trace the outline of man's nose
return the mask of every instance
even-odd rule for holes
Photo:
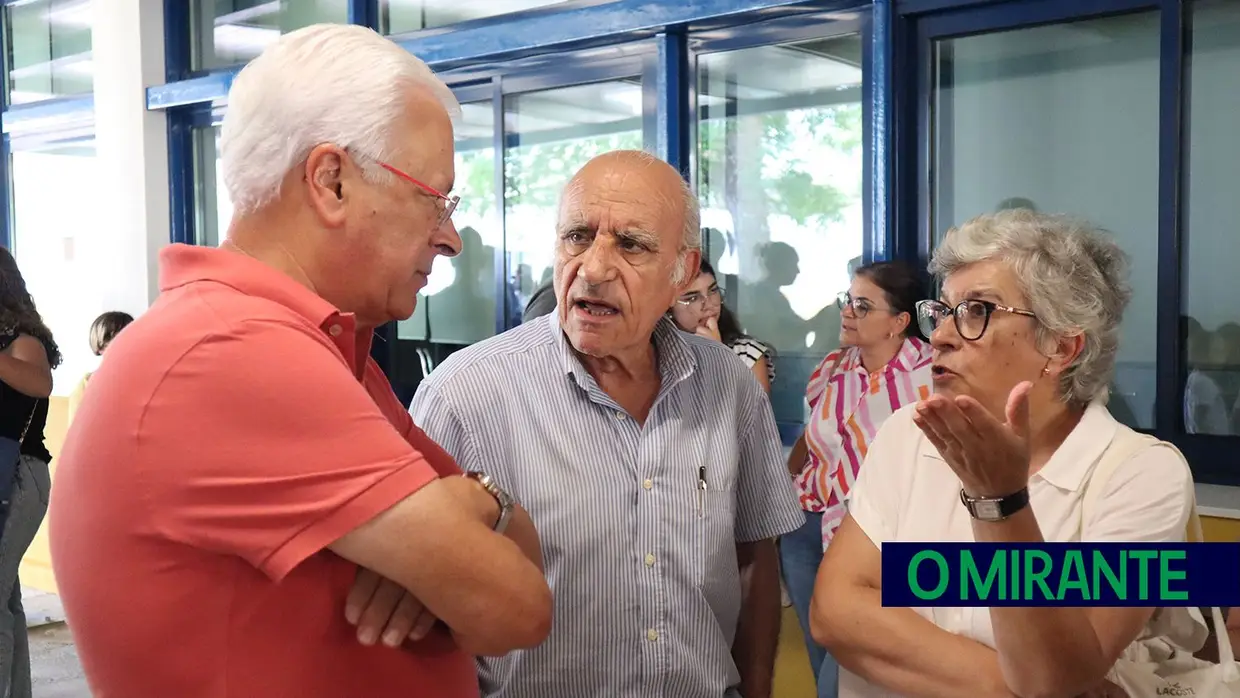
[[[450,218],[437,228],[433,234],[432,239],[439,254],[446,257],[454,257],[461,253],[463,248],[463,242],[451,218]]]
[[[588,284],[595,285],[612,280],[616,275],[615,253],[607,243],[596,239],[592,245],[582,254],[582,261],[579,270],[579,274]]]

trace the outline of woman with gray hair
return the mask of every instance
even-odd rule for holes
[[[1144,632],[1154,613],[1152,608],[903,608],[882,606],[880,547],[887,541],[971,541],[1006,544],[1064,541],[1183,542],[1193,500],[1191,475],[1178,450],[1119,425],[1104,406],[1116,358],[1121,317],[1130,297],[1125,256],[1112,240],[1084,223],[1025,210],[1009,210],[979,217],[952,230],[935,253],[930,269],[943,281],[940,298],[918,304],[919,323],[932,340],[935,394],[890,416],[873,442],[851,497],[848,515],[827,551],[817,580],[812,615],[814,635],[840,661],[840,698],[888,696],[1124,696],[1122,689],[1104,680],[1113,664]]]

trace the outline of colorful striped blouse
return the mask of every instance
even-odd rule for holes
[[[823,539],[825,548],[847,512],[847,501],[870,443],[885,420],[902,406],[928,397],[932,390],[930,344],[911,336],[883,370],[869,374],[861,364],[859,348],[849,347],[830,353],[812,373],[807,388],[810,417],[806,427],[807,465],[796,480],[803,510],[823,513]]]

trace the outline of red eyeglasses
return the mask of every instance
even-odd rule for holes
[[[418,187],[424,191],[445,202],[444,209],[440,215],[437,225],[442,226],[448,222],[460,202],[460,197],[447,195],[415,178],[395,167],[385,163],[379,163],[383,168]]]

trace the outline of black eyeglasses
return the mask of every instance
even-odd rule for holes
[[[919,327],[926,337],[930,337],[940,324],[950,316],[954,321],[956,330],[965,341],[975,341],[981,338],[988,327],[991,317],[996,310],[1037,319],[1036,314],[1028,310],[1010,307],[984,300],[964,300],[953,308],[937,300],[923,300],[916,304]]]
[[[854,299],[849,292],[842,292],[838,294],[836,303],[841,312],[846,308],[851,307],[853,314],[860,319],[866,317],[868,313],[874,310],[884,310],[873,306],[870,302],[864,299]]]

